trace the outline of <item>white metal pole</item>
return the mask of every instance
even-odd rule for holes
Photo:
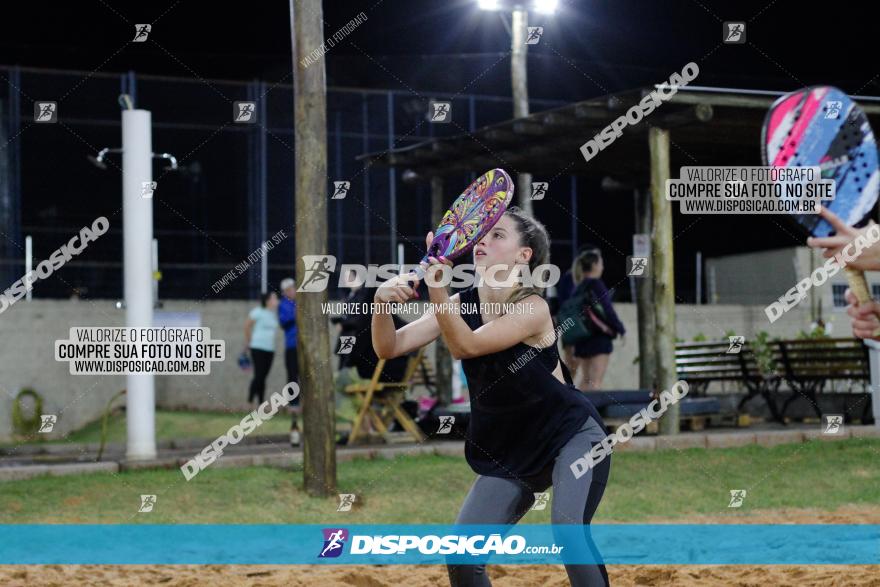
[[[158,260],[158,240],[154,238],[152,239],[151,258],[152,282],[152,286],[153,308],[157,307],[158,303],[158,289],[159,285],[158,274],[159,269]]]
[[[869,348],[870,387],[870,391],[872,398],[872,411],[874,419],[874,426],[880,428],[880,343],[866,338],[865,343]]]
[[[700,305],[702,296],[702,255],[701,251],[697,251],[696,256],[696,305]]]
[[[32,236],[29,235],[25,237],[25,274],[30,273],[33,269],[33,259]],[[26,300],[31,301],[32,297],[32,290],[28,289],[26,293]]]
[[[529,115],[529,108],[527,74],[527,61],[528,11],[520,6],[513,9],[512,18],[511,43],[511,69],[513,108],[513,118],[519,118]],[[528,214],[532,213],[531,187],[532,177],[531,173],[518,173],[517,178],[517,189],[518,205]]]
[[[134,109],[122,111],[123,215],[124,277],[124,296],[126,307],[126,327],[153,327],[152,268],[151,250],[153,222],[152,198],[142,198],[142,183],[152,181],[151,115],[149,111]],[[127,405],[127,458],[131,460],[143,460],[156,458],[155,425],[155,397],[154,376],[150,374],[126,375]]]
[[[261,246],[262,250],[261,273],[261,293],[268,293],[268,247],[265,238]],[[265,237],[265,231],[262,231],[262,232]]]

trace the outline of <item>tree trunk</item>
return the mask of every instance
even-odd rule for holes
[[[643,277],[635,279],[636,285],[636,294],[639,346],[639,388],[644,389],[658,389],[655,352],[656,322],[653,299],[653,262],[649,260]],[[651,234],[652,216],[650,191],[636,189],[634,193],[636,222],[636,233]]]
[[[675,302],[673,260],[672,217],[672,203],[665,198],[666,180],[670,178],[670,143],[668,130],[651,127],[649,131],[649,146],[651,166],[651,195],[654,224],[651,241],[653,266],[654,300],[656,332],[655,337],[657,379],[661,390],[670,390],[677,379],[675,360]],[[670,404],[659,424],[662,434],[677,434],[679,430],[679,404]]]
[[[453,363],[451,355],[442,336],[436,338],[435,351],[435,380],[437,392],[437,398],[440,405],[445,406],[452,403],[452,373]],[[448,204],[445,200],[443,190],[443,179],[439,177],[431,177],[431,220],[432,226],[438,225],[443,215],[448,208]]]
[[[304,263],[304,255],[325,256],[328,249],[327,209],[326,96],[325,65],[323,57],[311,63],[300,61],[323,44],[322,0],[290,0],[294,72],[295,176],[295,233],[297,253],[297,282],[302,287],[310,273]],[[336,493],[335,419],[334,389],[328,357],[332,357],[326,318],[320,305],[328,300],[325,288],[318,292],[299,292],[297,296],[298,354],[303,412],[303,447],[304,487],[308,494],[314,496],[329,496]]]

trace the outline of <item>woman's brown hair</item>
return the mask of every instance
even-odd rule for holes
[[[540,222],[516,206],[511,206],[506,210],[505,215],[509,216],[516,222],[520,240],[519,245],[523,247],[528,247],[532,249],[532,255],[528,263],[530,269],[533,275],[536,267],[550,262],[550,239],[545,226]],[[544,288],[534,285],[524,286],[520,283],[515,288],[505,303],[514,303],[534,294],[544,297]]]
[[[601,257],[601,251],[597,248],[590,248],[581,252],[575,259],[572,264],[571,272],[573,284],[578,285],[584,278],[585,274],[589,273]]]

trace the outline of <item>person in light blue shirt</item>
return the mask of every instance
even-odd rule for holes
[[[250,384],[248,402],[256,401],[256,405],[263,404],[265,392],[265,382],[274,358],[275,342],[276,333],[279,327],[277,310],[279,303],[278,296],[273,292],[261,294],[260,306],[252,309],[245,324],[245,339],[251,354],[253,365],[253,378]]]

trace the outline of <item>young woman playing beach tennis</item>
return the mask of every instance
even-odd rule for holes
[[[578,478],[569,467],[609,433],[592,403],[573,386],[569,372],[559,358],[553,322],[541,288],[518,283],[508,277],[549,262],[550,241],[544,225],[512,206],[474,248],[473,259],[477,274],[489,267],[502,265],[492,279],[450,297],[439,281],[446,259],[430,258],[424,278],[433,307],[438,309],[396,330],[389,313],[377,312],[372,319],[372,343],[379,358],[393,358],[417,349],[442,335],[453,357],[461,360],[469,385],[471,416],[465,446],[465,457],[477,476],[458,515],[456,524],[514,524],[533,506],[535,494],[553,486],[551,517],[553,525],[581,525],[589,543],[589,524],[605,489],[612,461],[609,456]],[[377,303],[404,302],[414,297],[418,281],[412,274],[385,281],[374,296]],[[451,565],[446,565],[452,587],[491,586],[484,565]],[[603,564],[565,564],[571,585],[582,586],[608,585],[608,576]],[[487,284],[513,282],[509,287],[491,287]],[[507,313],[489,313],[495,308],[506,308]],[[426,244],[431,244],[433,233],[427,234]],[[464,311],[477,306],[477,312]]]

